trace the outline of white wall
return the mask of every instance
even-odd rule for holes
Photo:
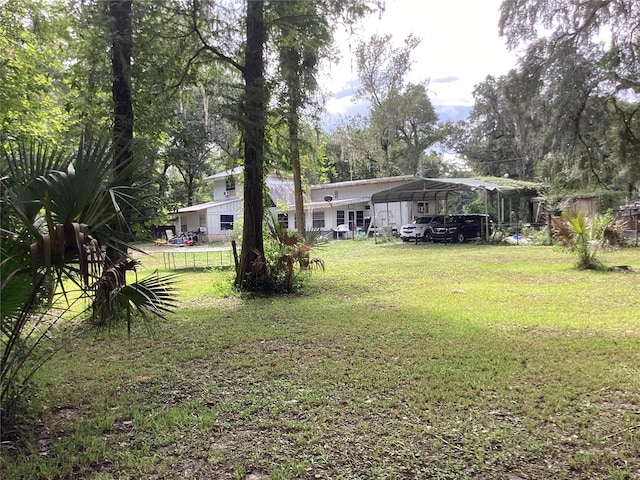
[[[213,182],[213,201],[221,201],[229,199],[238,198],[242,197],[243,186],[236,175],[235,180],[235,190],[227,191],[226,188],[226,178],[215,179]]]
[[[405,176],[403,177],[391,177],[376,179],[350,181],[324,185],[316,185],[311,187],[311,202],[318,202],[323,201],[326,195],[332,195],[334,202],[341,199],[371,197],[372,194],[398,186],[415,177],[412,176]]]

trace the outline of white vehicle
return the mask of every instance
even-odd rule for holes
[[[442,215],[436,216],[424,216],[416,218],[412,223],[402,226],[400,230],[400,237],[403,241],[418,240],[429,241],[431,238],[431,224],[443,221],[442,220]]]

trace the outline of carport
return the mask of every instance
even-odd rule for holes
[[[471,178],[449,178],[443,179],[416,177],[416,179],[399,186],[373,194],[370,199],[374,208],[376,204],[400,202],[421,202],[445,200],[445,205],[449,196],[457,194],[462,191],[471,191],[480,190],[484,192],[485,213],[488,214],[488,198],[489,192],[496,192],[498,196],[498,228],[501,228],[505,209],[504,198],[517,196],[519,192],[519,187],[511,185],[502,185],[481,179]],[[372,223],[376,224],[375,211],[373,207],[374,217]],[[487,239],[489,228],[487,223]]]

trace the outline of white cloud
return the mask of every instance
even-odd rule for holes
[[[387,0],[385,10],[380,19],[376,14],[365,21],[357,34],[350,38],[344,33],[337,34],[342,57],[339,64],[329,66],[326,70],[324,84],[327,90],[341,98],[333,97],[327,103],[328,114],[343,114],[349,110],[350,95],[358,84],[353,51],[358,41],[367,39],[373,34],[391,34],[397,46],[411,33],[423,40],[413,53],[414,66],[407,80],[413,82],[429,79],[430,96],[434,105],[449,106],[470,106],[474,103],[472,93],[475,85],[483,81],[489,74],[498,76],[506,73],[516,65],[515,54],[508,52],[503,41],[498,35],[498,24],[500,0]]]

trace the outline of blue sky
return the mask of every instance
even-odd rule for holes
[[[516,54],[507,51],[503,41],[498,35],[498,24],[500,0],[386,0],[386,8],[381,17],[374,15],[363,22],[356,34],[349,37],[346,33],[337,35],[341,58],[341,63],[327,66],[323,86],[330,96],[326,106],[328,114],[327,123],[332,125],[340,115],[366,114],[369,110],[365,102],[353,102],[353,94],[358,86],[353,53],[354,47],[360,40],[365,40],[374,34],[391,34],[395,45],[400,46],[405,38],[412,33],[423,40],[412,55],[414,65],[406,81],[416,83],[423,80],[429,80],[429,96],[441,120],[456,120],[466,118],[473,104],[472,89],[489,75],[499,76],[505,74],[516,65]]]

